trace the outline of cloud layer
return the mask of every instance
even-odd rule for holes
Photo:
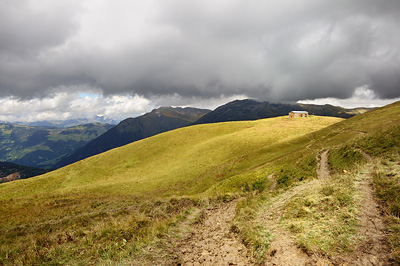
[[[382,106],[387,105],[396,101],[400,101],[400,97],[391,99],[379,99],[375,93],[367,87],[363,86],[356,89],[351,97],[344,99],[332,98],[334,97],[319,98],[311,100],[306,99],[298,101],[298,103],[310,104],[314,104],[321,105],[328,104],[336,106],[340,106],[346,108],[351,108],[364,107],[373,108]]]
[[[400,37],[398,30],[400,23],[400,0],[340,0],[336,1],[320,0],[284,0],[280,1],[242,0],[200,1],[170,0],[158,1],[120,0],[116,1],[96,0],[5,0],[0,2],[0,97],[15,97],[27,100],[56,93],[75,93],[86,90],[95,90],[106,97],[114,95],[130,95],[148,100],[159,99],[175,103],[197,99],[201,101],[234,97],[238,95],[272,101],[293,101],[328,97],[351,98],[357,88],[367,86],[379,98],[389,99],[400,97]]]
[[[0,99],[0,122],[24,122],[47,121],[61,120],[80,119],[84,118],[96,120],[97,116],[118,121],[124,120],[129,117],[135,117],[143,114],[161,106],[171,106],[175,105],[184,107],[195,106],[199,108],[209,108],[214,109],[219,106],[235,99],[246,99],[245,95],[234,95],[230,97],[220,97],[211,99],[185,98],[176,95],[168,97],[154,97],[150,99],[137,95],[116,95],[102,96],[98,94],[88,94],[78,93],[58,92],[48,97],[27,99],[20,99],[13,97],[7,97]]]

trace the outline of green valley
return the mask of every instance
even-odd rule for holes
[[[13,162],[22,165],[43,168],[51,168],[55,162],[59,160],[60,158],[82,146],[91,140],[97,137],[113,127],[112,125],[95,123],[70,127],[68,128],[42,127],[27,126],[6,124],[0,124],[0,161]]]

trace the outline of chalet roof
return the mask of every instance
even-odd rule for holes
[[[293,113],[299,113],[304,114],[308,114],[308,112],[306,111],[290,111]]]

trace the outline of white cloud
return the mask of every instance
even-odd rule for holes
[[[100,95],[94,96],[83,96],[77,93],[58,92],[49,97],[25,100],[9,97],[0,99],[0,120],[10,122],[20,121],[23,122],[29,122],[47,120],[61,120],[74,119],[91,118],[100,115],[110,119],[121,120],[130,117],[134,117],[144,113],[153,107],[150,101],[138,95],[130,96],[108,96],[104,97]]]
[[[81,87],[82,91],[79,91],[79,87],[69,89],[74,93],[60,92],[56,92],[49,97],[24,100],[12,97],[0,98],[0,121],[11,122],[30,122],[48,120],[89,119],[98,116],[119,121],[131,117],[135,117],[151,111],[152,109],[164,106],[171,106],[194,107],[213,110],[217,107],[234,100],[239,100],[248,98],[248,96],[243,94],[232,95],[210,98],[188,97],[183,97],[177,94],[164,96],[154,96],[147,98],[137,95],[115,95],[103,96],[98,89],[87,87]],[[342,99],[330,97],[324,98],[299,100],[298,103],[312,104],[316,104],[320,105],[327,104],[348,108],[363,107],[378,107],[400,100],[400,98],[385,100],[379,99],[374,92],[366,86],[355,88],[352,98]]]
[[[151,111],[152,109],[164,106],[171,106],[194,107],[208,109],[213,109],[232,100],[248,98],[246,95],[223,96],[211,99],[194,97],[186,98],[176,95],[170,95],[166,97],[162,97],[156,96],[149,98],[137,95],[114,95],[104,96],[98,93],[96,89],[85,86],[81,88],[87,91],[79,91],[78,87],[69,89],[74,93],[60,92],[56,92],[49,97],[24,100],[12,97],[0,98],[0,121],[11,122],[30,122],[48,120],[90,119],[96,116],[101,116],[107,119],[111,119],[119,121],[131,117],[135,117]]]
[[[309,104],[314,104],[321,105],[328,104],[336,106],[340,106],[346,108],[366,107],[370,108],[379,107],[398,101],[400,101],[400,98],[388,99],[379,99],[373,90],[369,89],[368,86],[363,86],[355,89],[354,93],[353,93],[352,97],[345,99],[340,99],[331,97],[315,99],[311,100],[307,99],[298,101],[298,103]]]

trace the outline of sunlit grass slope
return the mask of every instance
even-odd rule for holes
[[[170,226],[174,225],[184,211],[191,207],[200,205],[202,201],[217,197],[228,192],[242,192],[243,184],[257,182],[266,177],[265,169],[272,163],[286,157],[288,153],[296,155],[299,145],[303,145],[305,140],[297,141],[310,133],[343,120],[327,117],[310,117],[306,119],[288,119],[286,116],[258,121],[236,122],[193,126],[165,133],[127,145],[87,159],[38,177],[0,185],[0,262],[7,265],[72,264],[84,265],[107,261],[116,262],[137,253],[141,246],[158,237],[162,237]]]
[[[168,132],[121,147],[32,179],[17,181],[0,185],[0,264],[11,265],[85,265],[103,263],[115,264],[144,252],[147,261],[152,261],[153,252],[146,253],[143,247],[156,239],[166,237],[169,228],[178,223],[188,208],[206,206],[209,201],[223,199],[237,193],[247,199],[238,206],[236,218],[241,235],[247,244],[262,256],[264,248],[268,245],[269,237],[260,237],[260,229],[252,230],[252,222],[257,216],[257,206],[263,205],[268,198],[283,195],[300,180],[314,192],[308,197],[314,197],[318,203],[320,194],[334,198],[330,193],[335,190],[321,186],[315,191],[311,186],[316,183],[316,155],[323,149],[346,151],[348,147],[357,147],[376,157],[391,146],[399,146],[392,140],[399,130],[395,128],[400,122],[400,102],[345,120],[326,117],[310,117],[306,119],[290,119],[283,117],[253,121],[198,125]],[[332,179],[332,186],[340,183],[344,194],[353,189],[338,179]],[[299,200],[287,205],[287,211],[296,210],[296,206],[310,203]],[[335,158],[338,167],[350,167],[339,162],[348,158],[339,152]],[[287,213],[285,224],[291,228],[296,212]],[[336,209],[328,207],[324,217],[336,214]],[[314,245],[304,242],[304,248],[314,250]],[[307,224],[311,218],[307,214],[301,224]],[[352,235],[356,228],[352,224],[348,231]],[[301,235],[302,231],[294,232]],[[269,230],[264,223],[265,230]]]
[[[276,149],[273,153],[265,152],[278,145],[282,145],[286,142],[340,121],[342,119],[326,117],[310,117],[306,119],[291,119],[284,117],[263,120],[201,125],[189,127],[158,135],[87,159],[34,179],[11,183],[0,187],[0,198],[5,199],[25,197],[68,194],[72,193],[96,195],[122,194],[140,196],[191,195],[205,191],[212,185],[252,167],[256,167],[280,156],[281,152]]]

